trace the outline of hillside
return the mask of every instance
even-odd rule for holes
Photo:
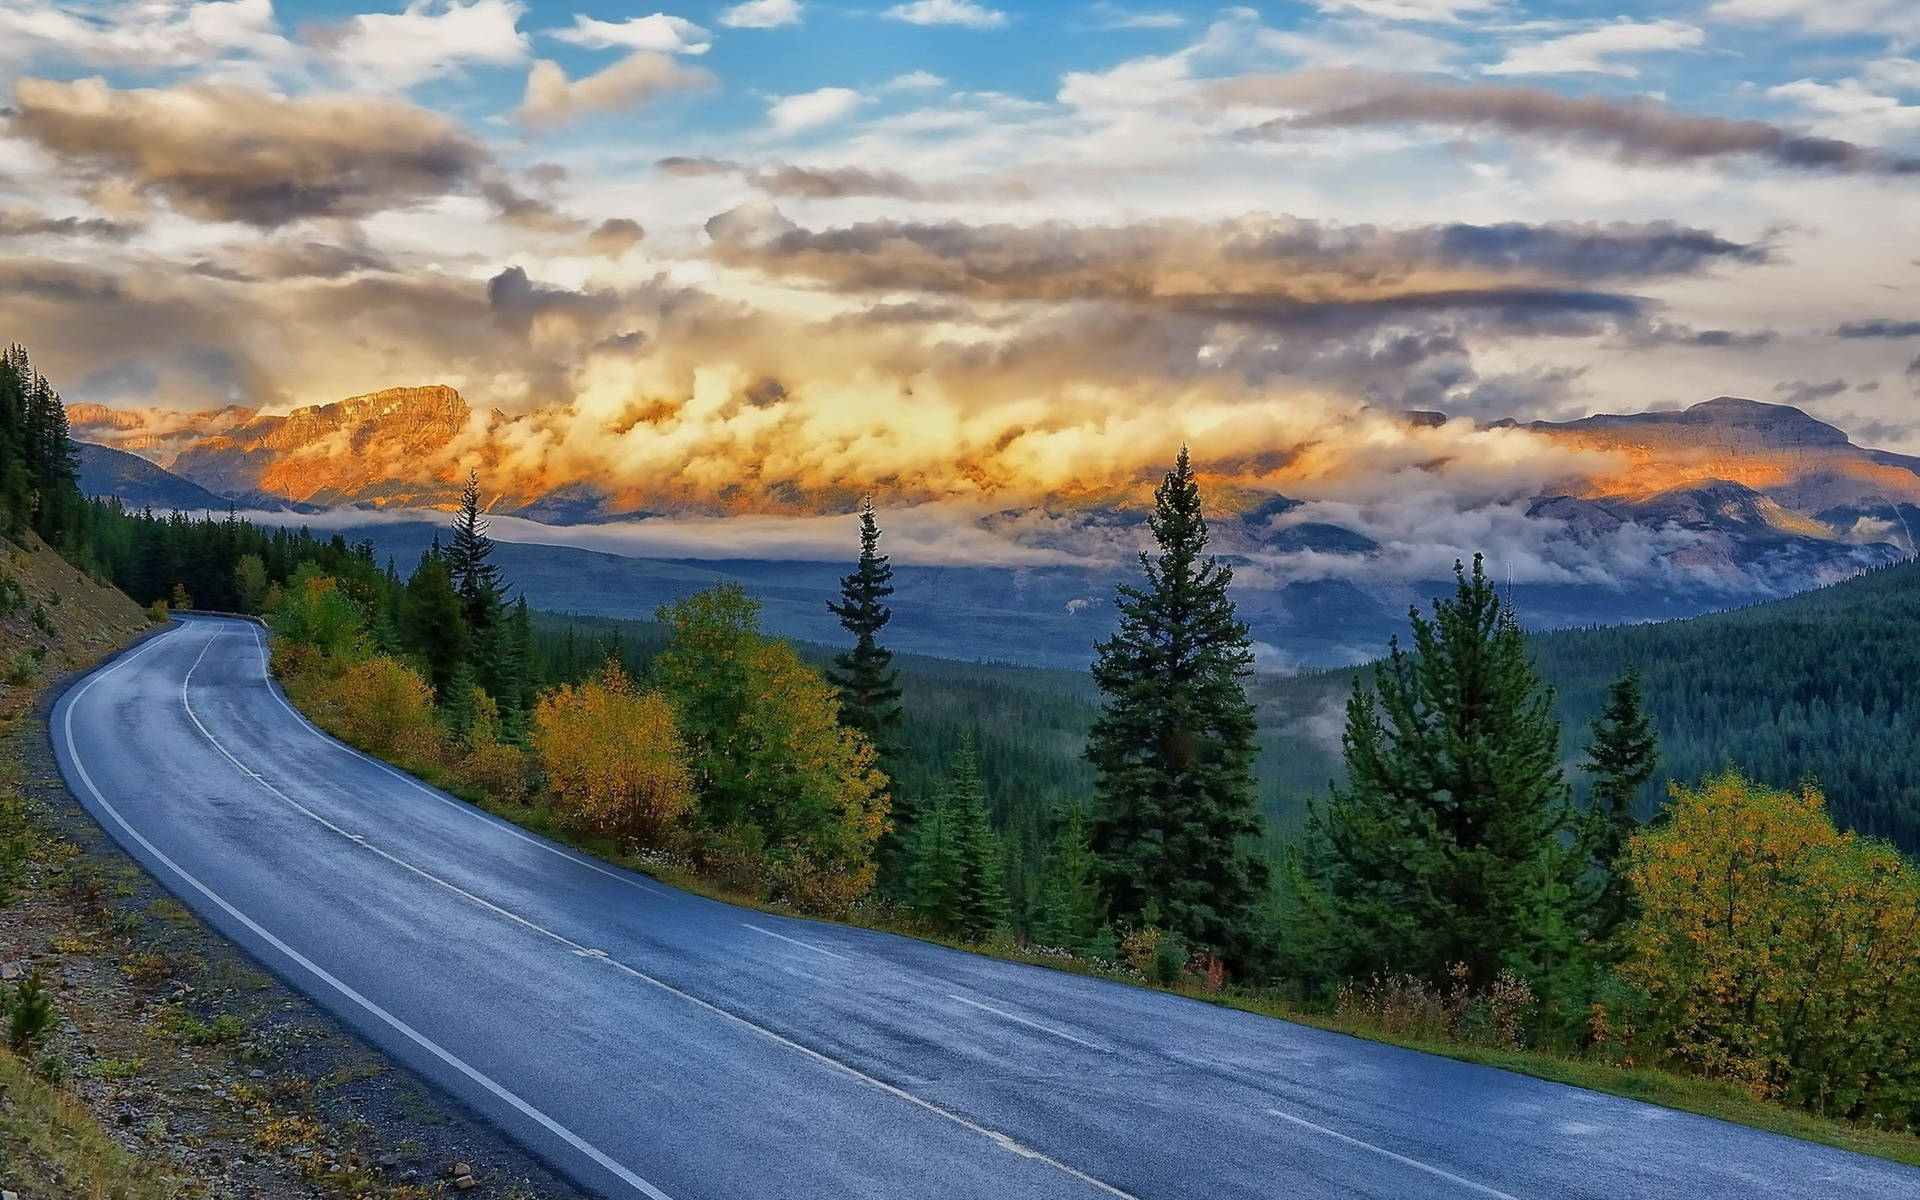
[[[14,718],[28,705],[44,681],[91,662],[123,644],[149,623],[140,608],[114,587],[94,581],[30,534],[22,545],[0,538],[0,724]]]
[[[83,495],[91,497],[116,497],[130,509],[181,510],[187,511],[224,510],[230,505],[227,499],[159,467],[136,454],[91,443],[77,442],[74,447],[79,487]]]
[[[1643,812],[1652,813],[1668,780],[1693,781],[1725,765],[1738,765],[1761,781],[1784,787],[1810,777],[1823,786],[1839,824],[1893,841],[1909,853],[1920,852],[1920,563],[1906,562],[1790,598],[1688,619],[1621,627],[1566,630],[1537,635],[1529,640],[1542,672],[1556,686],[1569,764],[1578,760],[1587,722],[1599,711],[1606,686],[1631,664],[1643,672],[1648,704],[1662,737],[1662,770],[1643,799]],[[1337,770],[1342,709],[1354,672],[1329,670],[1290,678],[1263,678],[1256,690],[1265,724],[1285,761],[1267,769],[1291,781],[1296,797],[1321,790]]]

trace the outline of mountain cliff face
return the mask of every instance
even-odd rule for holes
[[[441,507],[458,498],[458,486],[451,479],[437,478],[422,468],[437,461],[467,426],[471,414],[464,400],[449,386],[390,389],[275,416],[252,414],[183,448],[167,465],[172,472],[217,493],[249,500],[273,499],[328,506],[347,505]],[[76,426],[76,433],[83,436],[94,428]]]

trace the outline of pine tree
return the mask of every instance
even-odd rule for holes
[[[496,697],[504,732],[508,738],[517,741],[524,735],[536,688],[531,617],[526,599],[523,594],[507,612],[502,628],[500,664],[500,694]]]
[[[1034,939],[1044,945],[1080,950],[1091,940],[1100,925],[1099,861],[1091,849],[1085,808],[1077,803],[1064,804],[1057,821],[1058,827],[1046,857],[1032,931]]]
[[[960,928],[964,920],[963,893],[963,868],[957,817],[943,795],[923,807],[912,833],[906,888],[908,904],[918,915],[936,930],[949,933]]]
[[[499,566],[489,561],[495,547],[488,534],[489,523],[481,513],[477,471],[470,471],[462,492],[460,507],[453,520],[451,541],[446,549],[445,556],[455,590],[459,596],[469,632],[476,637],[496,619],[501,605],[503,588]]]
[[[1631,913],[1631,889],[1615,867],[1629,839],[1639,826],[1633,807],[1658,767],[1658,738],[1644,705],[1644,696],[1638,668],[1630,668],[1610,686],[1602,714],[1590,723],[1590,735],[1580,769],[1591,776],[1585,838],[1600,883],[1592,917],[1592,933],[1595,938],[1607,938]]]
[[[1098,645],[1093,674],[1105,703],[1091,731],[1086,754],[1096,772],[1099,803],[1091,828],[1091,843],[1102,862],[1102,884],[1113,920],[1126,924],[1162,924],[1243,971],[1256,968],[1255,917],[1267,894],[1268,868],[1248,847],[1262,832],[1253,770],[1256,722],[1243,686],[1253,663],[1249,635],[1229,595],[1231,569],[1206,553],[1208,533],[1189,456],[1185,447],[1157,492],[1149,527],[1158,545],[1158,558],[1140,555],[1145,585],[1118,588],[1119,625],[1112,638]]]
[[[999,841],[991,827],[986,797],[971,742],[964,744],[953,760],[951,781],[925,813],[914,834],[912,867],[909,874],[910,904],[931,924],[942,932],[978,940],[1007,925],[1010,908],[1001,878],[1003,869]]]
[[[1434,602],[1431,620],[1411,610],[1414,649],[1403,650],[1396,637],[1371,689],[1356,679],[1343,738],[1348,781],[1309,813],[1309,867],[1315,907],[1329,924],[1327,973],[1347,979],[1390,969],[1444,981],[1451,966],[1464,963],[1474,984],[1489,983],[1504,966],[1525,969],[1537,980],[1551,970],[1582,862],[1563,839],[1571,824],[1570,794],[1559,761],[1560,730],[1512,610],[1502,604],[1477,555],[1470,575],[1457,563],[1455,596]]]
[[[892,569],[887,555],[879,552],[880,531],[870,496],[863,504],[860,520],[860,555],[855,571],[841,579],[841,599],[826,605],[855,640],[854,647],[837,655],[825,675],[839,696],[841,724],[864,735],[875,748],[878,766],[891,777],[897,773],[898,746],[894,743],[902,717],[899,689],[891,651],[879,645],[877,638],[892,616],[885,599],[892,594]],[[916,807],[896,795],[888,829],[876,848],[879,887],[885,893],[900,894],[905,887]]]
[[[961,866],[961,930],[968,938],[978,940],[1007,925],[1009,914],[1008,898],[1003,884],[1004,864],[999,840],[991,827],[986,794],[978,771],[976,755],[969,741],[956,758],[948,804],[956,817]]]
[[[893,593],[890,558],[877,550],[881,534],[870,496],[863,505],[860,521],[860,554],[856,570],[841,580],[841,600],[826,605],[855,640],[853,648],[837,655],[827,675],[840,694],[842,723],[865,734],[883,757],[891,750],[891,738],[901,720],[900,693],[890,651],[878,644],[876,639],[892,615],[885,599]]]

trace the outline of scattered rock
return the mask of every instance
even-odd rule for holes
[[[454,1179],[453,1184],[456,1190],[461,1191],[469,1190],[476,1186],[477,1180],[470,1174],[462,1174]]]
[[[467,1162],[456,1161],[449,1170],[449,1175],[456,1177],[472,1174],[473,1170],[472,1166]]]

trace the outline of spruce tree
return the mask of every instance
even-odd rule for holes
[[[910,846],[910,862],[906,877],[907,904],[934,929],[947,933],[957,930],[965,919],[962,898],[964,869],[962,862],[957,818],[943,794],[924,806],[913,829]]]
[[[1592,933],[1597,938],[1607,938],[1631,912],[1631,889],[1614,868],[1638,824],[1634,806],[1658,767],[1658,737],[1644,706],[1644,696],[1638,668],[1630,668],[1609,687],[1607,702],[1600,716],[1592,721],[1581,770],[1591,775],[1585,837],[1599,883],[1592,919]]]
[[[1139,556],[1145,585],[1118,587],[1119,625],[1112,637],[1098,645],[1093,675],[1105,702],[1090,734],[1086,754],[1096,772],[1098,803],[1090,831],[1112,919],[1121,924],[1160,924],[1244,972],[1256,964],[1255,918],[1268,893],[1268,867],[1250,848],[1263,831],[1253,773],[1256,721],[1244,687],[1253,662],[1249,635],[1230,598],[1231,568],[1205,553],[1209,537],[1188,452],[1183,446],[1174,467],[1157,490],[1149,523],[1159,554]]]
[[[956,819],[961,866],[961,932],[975,941],[1007,926],[1009,906],[1002,878],[1004,866],[1000,843],[991,826],[986,793],[978,770],[977,759],[970,740],[955,758],[954,774],[947,802]]]
[[[453,696],[449,688],[456,670],[466,662],[469,642],[461,603],[445,556],[436,540],[424,553],[406,585],[401,602],[399,632],[403,645],[421,661],[442,704]]]
[[[1076,802],[1064,805],[1057,819],[1057,829],[1046,856],[1032,930],[1033,939],[1044,945],[1082,950],[1098,930],[1102,913],[1098,879],[1100,864],[1090,845],[1086,809]]]
[[[454,587],[460,598],[469,633],[476,635],[493,623],[499,612],[503,590],[499,565],[489,561],[495,547],[488,534],[489,523],[481,512],[477,471],[470,471],[462,492],[460,506],[452,525],[452,538],[444,553]]]
[[[1412,652],[1393,639],[1389,659],[1376,669],[1373,689],[1356,679],[1343,736],[1347,781],[1308,814],[1311,905],[1326,922],[1327,971],[1336,979],[1397,970],[1443,982],[1453,964],[1465,964],[1474,984],[1490,982],[1504,966],[1524,971],[1538,983],[1558,967],[1573,903],[1571,886],[1585,865],[1567,839],[1572,817],[1570,794],[1560,766],[1560,729],[1552,714],[1553,694],[1539,679],[1512,609],[1502,604],[1477,555],[1470,574],[1457,563],[1455,595],[1435,602],[1431,620],[1411,609]]]
[[[860,520],[860,555],[855,571],[841,579],[841,598],[826,605],[855,640],[853,648],[837,655],[827,677],[840,693],[842,723],[865,734],[884,758],[893,749],[891,740],[901,719],[900,692],[890,650],[879,645],[876,638],[892,616],[885,599],[893,593],[892,569],[887,555],[879,552],[880,531],[870,496],[863,505]]]
[[[951,780],[915,830],[910,885],[910,903],[933,926],[943,932],[978,940],[1006,926],[1010,910],[1001,877],[1003,869],[999,841],[991,827],[986,795],[970,741],[954,756]]]

